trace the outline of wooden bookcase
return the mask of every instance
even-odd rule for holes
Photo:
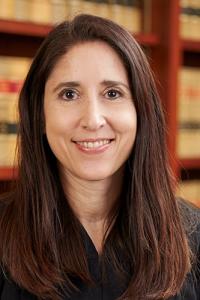
[[[169,156],[172,169],[175,175],[179,178],[181,175],[182,169],[195,170],[196,173],[200,174],[200,159],[186,159],[179,161],[176,154],[177,134],[177,127],[178,85],[178,72],[181,65],[200,65],[200,41],[181,40],[179,32],[179,15],[180,13],[179,0],[151,0],[152,5],[150,14],[151,18],[152,30],[148,33],[139,34],[135,36],[137,40],[147,51],[156,79],[159,91],[166,113],[166,117],[169,133],[167,138],[168,142]],[[25,22],[20,22],[8,20],[0,20],[0,55],[33,57],[44,38],[51,28],[51,26],[42,25]],[[12,169],[0,168],[0,182],[11,180],[13,175]]]

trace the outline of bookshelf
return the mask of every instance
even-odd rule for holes
[[[157,86],[163,103],[166,114],[166,119],[169,133],[167,137],[170,163],[173,171],[176,177],[180,178],[183,171],[191,170],[195,169],[195,173],[199,179],[200,169],[200,157],[179,159],[177,153],[178,117],[178,74],[181,66],[196,66],[200,67],[200,39],[196,40],[184,39],[180,37],[180,0],[144,0],[144,3],[147,3],[148,11],[144,14],[151,16],[147,23],[151,25],[151,29],[134,35],[137,40],[147,52],[148,57],[156,77]],[[33,57],[47,33],[51,30],[52,25],[38,24],[25,21],[21,21],[0,19],[0,55]],[[12,169],[6,168],[0,168],[0,183],[5,180],[11,180],[13,174]]]
[[[194,169],[198,169],[196,170],[200,169],[200,158],[195,159],[191,159],[187,158],[189,159],[180,159],[180,164],[182,167],[182,168],[186,169],[190,169],[190,168]]]
[[[12,178],[16,178],[17,176],[17,171],[15,169],[8,167],[2,167],[4,168],[0,168],[0,181],[8,181],[12,179]]]
[[[33,57],[36,51],[45,37],[52,28],[52,26],[48,25],[44,25],[31,23],[23,21],[23,22],[8,20],[0,20],[0,36],[1,40],[0,49],[0,55],[21,56],[26,56]],[[144,34],[136,34],[135,36],[138,42],[143,46],[151,46],[153,47],[159,45],[159,39],[158,35],[152,33],[148,34]],[[15,45],[15,49],[13,49],[13,45]]]
[[[200,41],[196,41],[184,39],[184,41],[182,38],[181,43],[181,50],[187,52],[193,52],[200,53]]]

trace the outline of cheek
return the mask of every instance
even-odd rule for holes
[[[136,111],[134,107],[135,106],[132,106],[126,109],[122,110],[121,111],[120,115],[118,118],[117,123],[118,131],[125,134],[134,134],[134,137],[137,129],[137,118]]]
[[[65,112],[64,110],[50,109],[52,110],[46,110],[45,117],[45,123],[46,133],[50,135],[55,134],[59,135],[63,134],[67,134],[71,129],[75,127],[76,121],[76,119],[73,113]]]

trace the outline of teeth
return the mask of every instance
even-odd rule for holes
[[[78,144],[84,147],[85,148],[97,148],[109,143],[110,143],[110,140],[99,140],[101,141],[90,142],[92,141],[88,142],[75,142]]]

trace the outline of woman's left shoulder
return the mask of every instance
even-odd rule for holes
[[[179,210],[183,224],[188,240],[191,249],[194,255],[194,260],[192,264],[192,268],[191,272],[187,276],[187,277],[180,294],[170,300],[196,300],[200,299],[200,208],[185,200],[179,198],[178,200],[177,198]]]
[[[200,246],[200,208],[189,202],[181,198],[178,198],[177,201],[178,202],[178,206],[182,222],[189,240],[194,240],[197,247]]]

